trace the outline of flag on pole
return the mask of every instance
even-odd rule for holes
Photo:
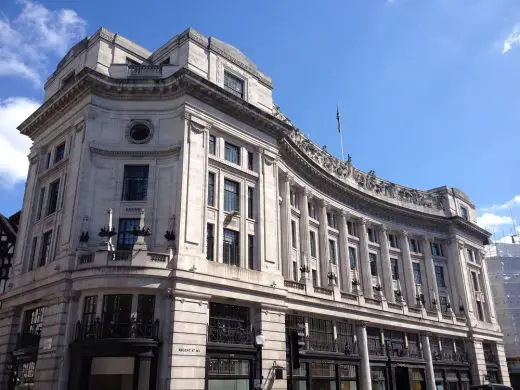
[[[341,160],[344,161],[344,152],[342,134],[340,117],[339,104],[338,102],[337,107],[337,120],[338,132],[340,137],[341,153]]]
[[[341,126],[340,117],[339,104],[337,104],[337,116],[338,132],[342,133],[341,132]]]

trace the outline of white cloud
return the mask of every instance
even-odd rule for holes
[[[506,202],[502,204],[496,204],[486,208],[482,208],[482,210],[486,211],[493,210],[507,210],[515,207],[520,206],[520,195],[515,195],[513,198]]]
[[[22,77],[30,81],[37,87],[41,87],[43,76],[49,72],[47,68],[49,57],[55,55],[62,56],[75,41],[85,36],[86,21],[81,18],[73,10],[65,9],[54,11],[48,9],[38,3],[27,0],[23,0],[19,2],[22,6],[21,13],[12,20],[6,19],[0,21],[0,76]]]
[[[511,32],[508,37],[507,37],[503,43],[502,54],[506,54],[507,53],[515,46],[520,44],[520,24],[516,24]]]
[[[505,225],[512,225],[514,222],[512,218],[508,216],[503,216],[487,212],[481,216],[477,218],[477,222],[481,227],[486,228],[490,228],[497,227]]]
[[[14,97],[0,101],[0,187],[10,187],[14,184],[25,179],[28,168],[28,161],[27,156],[31,143],[29,138],[20,134],[16,128],[21,123],[38,108],[39,103],[33,100],[21,97]]]

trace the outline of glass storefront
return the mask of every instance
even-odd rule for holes
[[[356,366],[352,365],[339,365],[338,368],[339,372],[340,384],[340,390],[357,390],[357,383]]]
[[[208,390],[250,390],[251,363],[251,360],[241,359],[217,358],[209,358],[208,371]]]
[[[387,387],[386,382],[386,369],[383,367],[371,367],[372,386],[372,390],[386,390]]]
[[[331,361],[315,361],[317,362],[302,363],[300,369],[293,369],[292,376],[293,374],[292,385],[290,375],[287,378],[287,386],[288,390],[338,390],[358,390],[357,379],[357,366],[354,364],[341,364]]]
[[[312,390],[336,390],[336,370],[335,364],[327,363],[319,363],[310,363],[311,372],[312,378]]]
[[[414,390],[423,390],[425,389],[424,372],[422,369],[412,369],[411,374],[411,381],[412,385],[411,389]]]

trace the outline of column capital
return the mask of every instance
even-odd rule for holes
[[[307,187],[303,187],[301,193],[309,199],[313,198],[313,196],[311,190]]]
[[[361,328],[366,328],[368,325],[369,324],[368,321],[359,320],[355,321],[355,323],[356,327]]]
[[[402,230],[401,232],[402,236],[406,237],[406,239],[409,235],[409,232],[406,230]]]
[[[457,240],[457,244],[459,249],[464,249],[466,246],[465,242],[461,240]]]
[[[380,229],[383,233],[387,233],[388,232],[388,228],[387,225],[383,224],[382,224],[378,227],[380,227]]]
[[[342,209],[340,210],[340,214],[343,218],[348,219],[348,218],[351,214],[346,210]]]
[[[318,202],[321,207],[327,209],[330,207],[330,203],[326,200],[324,199],[320,199],[319,202]]]
[[[366,227],[367,223],[368,225],[368,220],[365,218],[363,217],[359,219],[358,223],[363,226]]]

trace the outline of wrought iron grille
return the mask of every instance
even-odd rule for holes
[[[122,201],[141,201],[146,200],[148,183],[149,167],[148,165],[125,165],[124,170],[123,186]]]
[[[310,317],[309,320],[309,348],[313,350],[320,351],[336,351],[337,347],[334,339],[333,330],[333,326],[332,322],[333,321]]]
[[[211,302],[210,305],[210,315],[208,329],[208,342],[228,344],[237,344],[252,345],[254,341],[254,331],[250,325],[250,315],[248,306],[247,307]]]
[[[157,319],[152,322],[138,322],[135,318],[131,318],[126,321],[104,323],[97,317],[93,322],[85,323],[78,321],[76,324],[76,340],[88,340],[111,339],[132,339],[139,338],[159,340],[159,320]]]
[[[295,315],[291,314],[287,314],[285,317],[286,339],[286,350],[288,351],[290,348],[290,336],[291,332],[295,331],[297,332],[303,324],[304,327],[305,325],[305,320],[303,316]]]
[[[355,343],[353,331],[353,325],[349,323],[345,322],[336,322],[337,332],[337,345],[338,351],[347,355],[357,354],[357,344]]]

